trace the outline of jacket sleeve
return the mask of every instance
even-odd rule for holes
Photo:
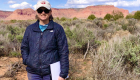
[[[60,65],[61,71],[59,76],[63,78],[66,78],[68,76],[69,66],[69,57],[68,59],[69,52],[68,48],[67,39],[63,28],[62,27],[61,25],[60,28],[57,34],[57,45],[60,59]]]
[[[24,65],[28,65],[27,64],[26,62],[28,57],[29,51],[29,43],[28,38],[29,34],[27,33],[29,33],[28,28],[28,26],[25,31],[23,39],[21,45],[21,51],[23,62]]]

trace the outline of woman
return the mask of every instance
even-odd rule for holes
[[[31,80],[51,80],[51,75],[50,64],[60,61],[60,65],[61,71],[58,80],[63,80],[67,77],[69,68],[69,62],[68,55],[69,53],[67,41],[65,33],[61,25],[57,24],[58,23],[53,22],[51,6],[49,2],[44,0],[45,1],[39,1],[36,6],[36,12],[38,19],[36,22],[27,27],[25,32],[24,35],[21,46],[21,52],[23,60],[23,64],[27,65],[26,69],[28,74],[28,79]]]

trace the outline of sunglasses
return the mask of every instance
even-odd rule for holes
[[[49,13],[51,11],[47,9],[43,10],[41,9],[37,9],[38,14],[39,13],[42,13],[44,10],[45,13]]]

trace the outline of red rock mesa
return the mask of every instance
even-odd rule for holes
[[[124,9],[122,9],[115,7],[112,5],[100,5],[96,6],[89,6],[85,8],[76,8],[62,9],[52,8],[52,11],[53,17],[57,17],[61,18],[62,17],[71,18],[76,17],[80,19],[86,19],[89,15],[93,14],[97,17],[101,17],[102,19],[107,13],[111,13],[110,14],[114,11],[119,11],[123,13],[124,15],[125,16],[129,14],[129,11]],[[6,20],[14,20],[12,19],[17,20],[27,20],[31,19],[29,20],[35,19],[35,16],[36,14],[34,10],[30,8],[26,9],[19,9],[15,10],[12,14],[5,19]]]

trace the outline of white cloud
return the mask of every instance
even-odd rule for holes
[[[36,9],[36,5],[33,6],[34,10]]]
[[[134,6],[136,7],[140,6],[140,0],[67,0],[67,3],[62,7],[65,8],[63,7],[72,8],[77,8],[81,7],[82,8],[86,7],[90,5],[101,5],[99,4],[104,5],[111,5],[125,7],[134,7]]]
[[[82,4],[80,5],[88,4],[92,4],[98,2],[106,2],[110,1],[108,2],[112,1],[116,1],[114,0],[68,0],[66,4],[70,4],[68,5],[73,4]]]
[[[17,3],[15,1],[9,0],[8,3],[9,4]]]
[[[105,3],[105,4],[117,6],[128,7],[136,7],[140,6],[140,0],[130,1],[123,1],[119,0],[115,2],[111,2]]]
[[[33,8],[34,7],[30,4],[26,2],[22,2],[21,4],[14,4],[9,6],[10,8],[21,9],[29,8]]]

